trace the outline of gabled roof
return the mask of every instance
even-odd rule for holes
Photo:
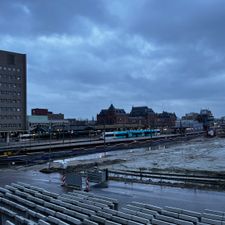
[[[133,106],[131,111],[130,114],[132,116],[146,116],[146,115],[154,113],[154,111],[150,108],[149,108],[146,106],[141,106],[135,107]]]
[[[116,109],[112,103],[108,109],[110,111],[114,111]]]
[[[110,112],[112,113],[119,114],[126,114],[125,110],[123,109],[115,108],[113,104],[112,103],[108,109],[102,109],[100,113],[98,114],[101,115],[105,115]]]

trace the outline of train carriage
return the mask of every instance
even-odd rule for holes
[[[160,135],[160,130],[158,129],[149,129],[145,130],[134,130],[120,131],[106,132],[102,133],[101,137],[99,138],[104,139],[118,139],[127,138],[144,137],[150,137],[158,135]]]

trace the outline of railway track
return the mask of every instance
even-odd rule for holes
[[[109,177],[110,179],[123,181],[123,180],[127,182],[157,184],[164,184],[170,186],[190,186],[215,187],[221,189],[225,189],[225,174],[219,173],[212,175],[214,174],[196,174],[174,173],[168,173],[150,172],[139,170],[109,170]]]
[[[197,136],[193,136],[181,137],[180,135],[174,136],[169,136],[152,138],[148,139],[142,138],[137,139],[119,140],[113,140],[110,142],[106,142],[105,145],[101,142],[101,143],[96,142],[96,143],[92,142],[92,143],[88,142],[87,141],[85,145],[81,145],[77,143],[76,147],[74,146],[67,147],[64,145],[60,147],[54,148],[51,146],[45,146],[45,148],[37,147],[35,150],[27,148],[17,149],[9,155],[0,155],[0,165],[6,165],[13,162],[15,164],[30,164],[39,163],[55,159],[66,158],[81,155],[97,153],[110,151],[114,151],[124,149],[128,149],[156,145],[162,143],[167,143],[175,141],[186,140],[190,139]]]
[[[105,144],[109,145],[122,144],[126,145],[137,143],[151,143],[156,144],[160,142],[167,141],[174,141],[178,139],[188,140],[194,137],[200,136],[204,134],[203,132],[197,132],[195,133],[187,133],[186,135],[176,134],[163,135],[150,137],[149,136],[145,137],[125,138],[104,140],[100,139],[94,139],[90,140],[90,139],[79,141],[65,141],[64,143],[60,142],[56,142],[52,141],[40,143],[18,143],[17,145],[1,146],[0,149],[0,154],[5,152],[18,153],[21,151],[30,152],[41,151],[39,150],[48,151],[50,148],[55,151],[59,151],[62,149],[71,149],[79,147],[87,148],[96,146],[97,145],[105,146]]]

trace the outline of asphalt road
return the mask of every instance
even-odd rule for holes
[[[144,202],[162,207],[167,205],[200,212],[204,209],[209,208],[207,209],[225,211],[225,192],[207,191],[202,190],[186,189],[182,188],[164,187],[151,185],[137,184],[127,184],[120,182],[116,182],[110,181],[108,187],[109,188],[100,188],[92,187],[91,191],[95,193],[104,195],[110,197],[117,198],[122,206],[132,201],[137,201]],[[45,174],[32,170],[28,171],[24,171],[13,169],[0,169],[0,186],[3,187],[7,184],[20,181],[26,183],[44,188],[49,191],[60,193],[66,192],[70,190],[61,186],[61,175],[57,173],[49,174]]]

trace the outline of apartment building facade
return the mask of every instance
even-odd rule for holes
[[[18,53],[0,50],[0,133],[7,132],[18,132],[26,130],[26,90],[26,55]]]

